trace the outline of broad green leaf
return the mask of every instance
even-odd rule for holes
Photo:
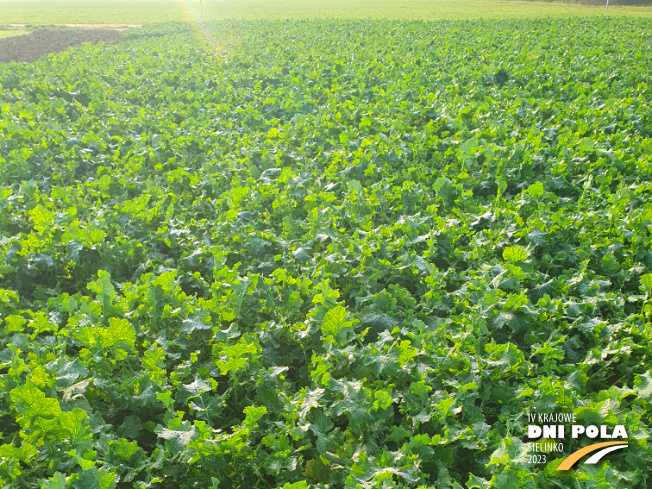
[[[248,406],[244,409],[245,419],[243,424],[251,430],[255,427],[257,423],[267,412],[267,408],[263,406],[255,407],[257,406]]]
[[[116,480],[117,478],[115,474],[110,472],[108,473],[101,469],[93,468],[80,472],[78,479],[71,484],[74,489],[113,489],[116,485]]]
[[[291,483],[285,483],[282,488],[283,489],[309,489],[309,487],[306,482],[307,481],[297,481],[299,482]]]
[[[87,413],[82,409],[78,408],[74,408],[73,410],[64,412],[59,416],[57,429],[65,432],[64,438],[67,439],[72,446],[82,445],[87,448],[92,437],[91,430],[88,419]]]
[[[361,192],[363,188],[361,184],[356,180],[351,180],[348,182],[348,186],[352,191]]]
[[[55,472],[54,476],[47,480],[42,484],[42,489],[68,489],[66,478],[63,474],[59,472]]]
[[[644,274],[646,275],[642,275],[640,279],[641,283],[641,287],[646,294],[651,297],[652,297],[652,274]]]
[[[637,391],[640,398],[644,399],[652,404],[652,373],[648,370],[645,374],[637,375],[635,377],[633,390]]]
[[[136,335],[135,329],[131,325],[127,319],[110,318],[109,321],[110,326],[106,331],[106,335],[102,345],[106,348],[110,348],[114,350],[122,350],[126,352],[132,351],[135,345]]]
[[[206,317],[203,317],[198,313],[182,321],[182,331],[186,334],[190,335],[196,331],[209,330],[213,327],[209,319],[207,321]]]
[[[169,429],[158,426],[154,431],[158,436],[170,442],[170,449],[173,453],[177,453],[184,449],[191,441],[199,436],[199,433],[195,426],[183,421],[176,429]]]
[[[111,282],[111,276],[109,272],[104,270],[99,270],[97,280],[88,284],[87,288],[92,291],[95,292],[103,307],[107,307],[116,298],[117,294]]]
[[[113,447],[112,447],[117,456],[125,460],[128,460],[135,454],[140,450],[136,441],[128,442],[122,439],[116,441]]]
[[[340,332],[342,328],[346,326],[346,309],[341,306],[337,306],[326,313],[321,329],[323,333],[328,335],[337,336]]]
[[[514,263],[524,261],[528,259],[528,255],[526,251],[522,247],[518,246],[508,246],[503,252],[503,258],[507,261]]]
[[[317,457],[306,462],[305,471],[301,474],[310,480],[316,483],[325,483],[329,482],[330,470],[328,466],[324,464],[321,458]],[[283,489],[287,487],[294,489],[307,488],[304,481],[302,486],[301,484],[295,488],[296,484],[290,486],[286,484]]]
[[[373,409],[378,410],[383,410],[389,408],[393,404],[393,400],[390,392],[388,392],[385,390],[374,391],[374,396]]]
[[[134,439],[138,437],[138,435],[142,428],[142,423],[139,417],[134,415],[130,415],[125,418],[116,432],[117,436],[121,438],[125,438]]]
[[[533,197],[538,197],[544,194],[544,187],[542,183],[543,182],[538,181],[528,187],[528,193]]]
[[[251,358],[252,360],[258,352],[258,348],[255,342],[249,342],[243,337],[239,342],[233,345],[225,347],[221,350],[220,359],[215,362],[223,376],[231,372],[235,373],[246,368]],[[219,351],[216,344],[213,351]]]
[[[47,397],[43,392],[32,384],[29,383],[19,388],[13,389],[10,394],[12,402],[17,410],[21,415],[19,421],[24,428],[29,428],[42,421],[53,421],[61,415],[62,413],[57,399]],[[52,422],[47,424],[52,427]]]
[[[309,427],[316,433],[321,434],[325,434],[329,432],[334,426],[334,425],[330,418],[326,414],[323,409],[316,410],[313,422]]]
[[[14,459],[19,460],[26,463],[32,458],[38,454],[38,451],[36,447],[26,442],[22,442],[21,447],[19,448],[9,444],[0,445],[0,459]]]
[[[588,151],[593,150],[595,145],[593,140],[590,138],[586,137],[581,140],[579,145],[578,147],[580,151]]]
[[[24,326],[28,321],[21,316],[15,315],[10,315],[5,318],[6,333],[16,332],[20,332],[23,330]]]

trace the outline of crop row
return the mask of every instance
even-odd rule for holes
[[[647,428],[652,420],[651,336],[652,294],[652,113],[649,72],[652,50],[649,21],[630,19],[451,22],[228,22],[211,24],[208,32],[178,23],[134,30],[120,46],[81,46],[30,65],[0,65],[0,485],[13,488],[361,487],[514,488],[645,488],[649,485]],[[582,423],[627,426],[629,449],[596,466],[581,465],[569,473],[555,472],[561,457],[538,466],[527,463],[527,412],[573,412]]]

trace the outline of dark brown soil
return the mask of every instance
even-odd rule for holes
[[[109,44],[118,44],[122,39],[122,32],[112,29],[41,29],[25,35],[0,39],[0,62],[34,62],[46,54],[63,51],[69,47],[87,42],[95,43],[102,42]]]

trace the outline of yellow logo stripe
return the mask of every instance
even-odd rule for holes
[[[621,445],[626,446],[628,442],[619,441],[614,442],[606,442],[594,444],[588,446],[576,451],[570,455],[558,466],[557,470],[568,470],[579,460],[584,456],[597,450],[604,447],[616,445]]]

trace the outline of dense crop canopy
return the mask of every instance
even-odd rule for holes
[[[647,20],[568,20],[441,22],[230,22],[212,24],[210,37],[178,24],[131,31],[129,41],[117,46],[82,46],[29,65],[0,65],[0,486],[15,488],[187,488],[418,487],[455,488],[649,488],[647,430],[652,420],[651,331],[652,297],[652,102],[650,80],[652,33]],[[627,426],[629,449],[596,466],[582,465],[568,474],[554,471],[561,458],[536,466],[525,460],[526,411],[573,411],[580,420]]]

